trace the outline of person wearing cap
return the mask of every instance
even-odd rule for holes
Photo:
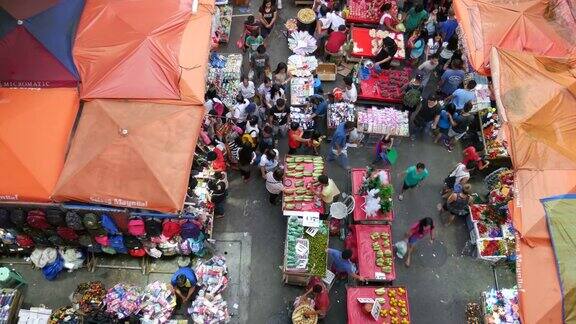
[[[189,266],[185,266],[180,268],[171,276],[171,283],[173,290],[177,297],[177,301],[179,306],[184,305],[191,301],[192,296],[196,289],[197,282],[197,278],[193,270]]]

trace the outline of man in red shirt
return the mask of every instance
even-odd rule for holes
[[[340,55],[342,47],[346,41],[347,37],[346,30],[346,25],[340,25],[338,30],[331,33],[328,38],[325,45],[325,50],[327,54],[332,55]]]
[[[322,279],[318,277],[313,277],[308,286],[309,289],[306,292],[302,297],[306,297],[308,295],[312,293],[313,295],[315,313],[319,316],[317,317],[321,319],[325,317],[329,309],[330,305],[330,300],[328,290]]]
[[[482,170],[486,168],[489,164],[489,161],[484,161],[477,152],[474,146],[469,146],[463,150],[463,157],[462,163],[467,166],[468,162],[476,162],[477,168],[478,170]]]

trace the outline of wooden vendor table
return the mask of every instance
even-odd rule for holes
[[[355,234],[358,260],[358,274],[372,282],[390,282],[396,280],[396,274],[395,270],[391,226],[389,225],[354,225],[353,229]],[[380,250],[384,254],[383,259],[389,259],[389,267],[388,272],[382,267],[376,265],[377,253],[373,248],[373,243],[378,243]],[[386,250],[391,254],[386,256]],[[372,236],[376,237],[376,233],[378,236],[375,240]]]
[[[394,214],[393,210],[387,213],[378,212],[375,217],[368,217],[362,206],[365,204],[365,200],[364,196],[360,195],[359,191],[362,185],[364,177],[366,176],[366,169],[359,168],[355,168],[351,170],[351,175],[352,195],[355,201],[355,208],[353,212],[353,221],[362,224],[386,224],[394,219]],[[389,169],[379,169],[375,171],[386,171],[389,180],[391,177]]]
[[[392,323],[392,318],[396,318],[398,324],[410,324],[410,313],[408,297],[408,293],[405,287],[364,287],[347,287],[347,324],[367,324],[372,323],[385,324]],[[379,298],[383,298],[384,302],[380,303],[381,309],[386,315],[377,316],[377,319],[374,319],[371,314],[367,314],[363,309],[363,305],[358,300],[358,298],[369,298],[374,299]],[[375,289],[383,289],[384,295],[377,295]],[[398,302],[396,306],[391,306],[390,301]],[[391,310],[393,315],[389,315]]]

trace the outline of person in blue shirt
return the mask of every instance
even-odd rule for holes
[[[196,288],[197,283],[197,279],[195,274],[193,270],[189,267],[181,267],[172,275],[171,280],[172,285],[178,301],[179,305],[186,304],[191,301],[191,298]]]
[[[354,123],[349,121],[343,122],[337,126],[336,130],[333,135],[330,149],[328,155],[328,161],[332,161],[337,160],[340,166],[347,170],[350,170],[346,148],[347,138],[348,133],[354,128]]]
[[[342,251],[335,250],[337,249],[327,248],[328,258],[328,268],[337,275],[346,275],[350,276],[355,279],[361,281],[366,282],[365,278],[357,274],[354,264],[350,260],[353,251],[346,249]]]
[[[453,9],[450,9],[448,16],[446,21],[442,22],[439,23],[439,29],[438,31],[440,35],[441,35],[444,42],[448,42],[453,36],[455,33],[457,26],[458,28],[458,23],[455,17],[455,15]]]
[[[311,117],[314,121],[314,129],[321,134],[325,134],[326,120],[326,116],[329,103],[322,95],[323,91],[321,88],[319,94],[312,95],[307,99],[312,108],[313,113],[312,113]]]
[[[468,102],[474,103],[476,99],[476,95],[474,89],[477,84],[475,80],[470,80],[466,85],[464,89],[460,88],[454,91],[451,95],[446,98],[446,101],[454,104],[457,111],[461,111]]]
[[[445,140],[448,138],[448,134],[451,126],[450,120],[450,116],[455,113],[455,108],[454,104],[450,103],[445,106],[435,118],[434,122],[432,125],[432,129],[435,131],[436,135],[434,142],[437,143],[441,139]]]
[[[443,73],[439,82],[440,89],[442,93],[446,96],[452,95],[455,90],[459,88],[465,77],[465,73],[463,70],[463,62],[459,59],[453,59],[451,63],[451,67]]]

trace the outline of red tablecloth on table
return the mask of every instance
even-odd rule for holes
[[[357,244],[358,272],[362,276],[368,279],[376,279],[375,272],[382,272],[380,268],[375,265],[376,255],[372,248],[373,241],[370,236],[373,232],[389,232],[391,245],[388,249],[393,250],[391,226],[387,225],[354,225],[353,229],[355,233]],[[396,279],[396,275],[394,262],[392,262],[391,269],[392,271],[386,275],[386,279],[382,281],[392,281]]]
[[[349,9],[348,17],[347,15],[346,20],[349,23],[354,23],[367,24],[378,25],[382,14],[380,11],[382,5],[387,2],[391,3],[392,6],[391,13],[393,17],[397,17],[398,13],[397,5],[396,1],[371,0],[348,0],[347,4]],[[373,2],[372,10],[368,10],[368,3],[370,3]]]
[[[379,101],[391,103],[401,103],[403,98],[401,87],[409,82],[410,80],[411,69],[406,68],[402,70],[384,70],[380,73],[372,71],[368,79],[359,81],[360,88],[360,92],[357,98],[366,100]]]
[[[376,298],[380,297],[384,298],[386,302],[382,305],[382,309],[390,309],[389,301],[390,299],[387,293],[382,296],[376,296],[375,289],[382,287],[347,287],[347,310],[348,324],[356,324],[377,323],[379,324],[390,323],[390,316],[385,317],[381,317],[377,320],[374,320],[372,316],[364,312],[362,308],[363,306],[357,300],[357,298]],[[406,309],[408,313],[407,319],[410,320],[410,311],[408,297],[408,292],[406,291],[404,295],[400,295],[396,294],[396,299],[401,299],[406,301]],[[398,288],[406,289],[403,287],[385,287],[385,289],[393,289],[397,291]],[[401,320],[403,317],[398,316]]]
[[[352,194],[355,201],[355,208],[353,212],[353,218],[355,222],[372,221],[372,222],[377,221],[383,222],[384,221],[391,221],[394,219],[394,215],[393,210],[385,214],[379,211],[374,217],[367,217],[366,213],[364,210],[365,199],[364,196],[359,195],[358,192],[362,184],[364,177],[366,174],[366,169],[359,168],[351,169],[351,178]],[[379,169],[378,171],[384,170],[383,171],[387,172],[388,179],[391,179],[390,171],[387,169]]]
[[[295,209],[286,209],[284,199],[283,200],[283,211],[293,210],[298,211],[302,211],[324,213],[324,205],[322,202],[319,207],[314,201],[310,202],[289,202],[295,205]],[[304,188],[315,181],[315,177],[308,177],[296,178],[285,176],[283,181],[286,188],[294,188],[295,181],[302,180],[304,181]],[[305,171],[313,172],[314,168],[314,163],[303,163]],[[285,170],[288,170],[286,163],[284,164]]]
[[[351,29],[351,40],[356,43],[357,47],[363,50],[355,53],[353,49],[350,53],[351,56],[356,57],[370,58],[374,56],[372,52],[372,38],[369,34],[371,28],[353,27]],[[399,60],[404,60],[404,51],[399,49],[404,49],[404,43],[403,34],[389,33],[395,35],[394,37],[391,36],[395,41],[398,47],[398,50],[393,58]]]

